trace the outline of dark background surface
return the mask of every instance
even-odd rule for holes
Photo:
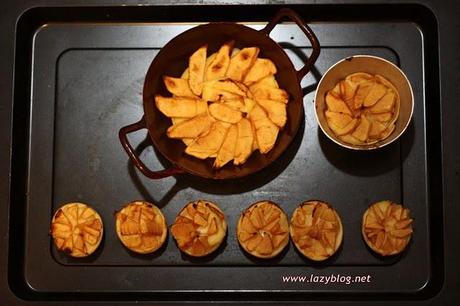
[[[460,22],[456,15],[460,8],[460,2],[452,2],[418,1],[429,7],[437,17],[438,27],[439,55],[441,88],[442,126],[442,148],[443,176],[437,179],[443,182],[443,199],[444,219],[444,241],[438,245],[444,246],[444,283],[438,294],[426,300],[410,301],[404,303],[454,305],[460,296],[457,291],[460,287],[458,258],[460,257],[460,249],[458,245],[458,236],[457,219],[460,214],[459,202],[460,194],[458,190],[460,183],[460,158],[456,150],[460,149],[457,117],[460,113],[458,97],[460,93],[458,86],[460,79],[458,73],[460,66],[458,54],[460,54]],[[10,241],[14,241],[14,237],[9,237],[9,210],[15,203],[10,201],[10,161],[12,134],[12,112],[13,90],[15,24],[18,17],[29,8],[37,6],[60,6],[64,3],[53,1],[4,1],[0,17],[0,90],[1,96],[0,111],[0,183],[0,236],[2,240],[0,254],[0,299],[1,305],[20,305],[29,303],[20,299],[11,291],[7,272],[8,266],[8,245]],[[80,1],[66,1],[65,6],[92,5],[106,5],[137,4],[132,1],[100,1],[96,2]],[[302,1],[272,1],[275,4],[306,3]],[[187,3],[194,4],[194,1],[165,1],[160,4],[175,3]],[[396,297],[388,296],[389,304],[402,304],[402,301],[395,302]],[[230,298],[223,294],[212,298],[224,301]],[[252,1],[253,4],[267,4],[271,1]],[[204,4],[213,4],[217,1],[205,1]],[[326,3],[333,4],[335,1],[318,1]],[[346,303],[346,298],[341,298],[341,303]],[[346,1],[346,3],[354,3],[359,1]],[[369,300],[363,302],[363,304],[370,304]],[[28,304],[39,305],[35,301]],[[155,2],[142,2],[150,5]],[[225,4],[232,4],[228,0]],[[371,304],[378,304],[375,300]],[[352,304],[359,303],[355,300]],[[263,295],[257,297],[263,299]],[[200,298],[207,300],[205,296]],[[100,301],[94,303],[100,305]],[[363,294],[363,298],[368,298]]]

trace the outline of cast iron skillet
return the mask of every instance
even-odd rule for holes
[[[209,179],[225,179],[242,177],[258,171],[267,166],[281,155],[293,140],[303,117],[303,96],[300,84],[303,77],[309,72],[319,55],[320,51],[320,45],[315,35],[302,19],[292,10],[283,7],[275,16],[266,27],[259,31],[250,28],[236,23],[211,23],[195,27],[180,34],[165,45],[153,60],[146,75],[143,90],[143,106],[145,114],[140,121],[122,128],[119,132],[120,141],[134,165],[146,176],[153,179],[158,179],[181,173],[188,173]],[[181,140],[170,139],[166,135],[167,128],[171,125],[171,121],[155,108],[154,95],[170,96],[163,83],[162,79],[164,75],[179,77],[188,65],[188,58],[193,52],[204,44],[208,44],[208,55],[216,52],[221,45],[233,39],[237,48],[256,46],[260,49],[259,57],[268,58],[274,62],[278,71],[275,77],[281,87],[289,93],[290,98],[287,108],[288,123],[280,132],[274,148],[268,154],[253,153],[244,165],[236,166],[230,163],[218,170],[212,168],[213,159],[201,160],[188,155],[184,152],[185,146]],[[312,52],[304,67],[297,71],[288,57],[281,47],[269,37],[270,32],[285,16],[297,24],[310,41],[313,48]],[[174,165],[170,168],[158,171],[152,171],[144,164],[128,141],[126,134],[147,128],[153,144],[163,156]]]

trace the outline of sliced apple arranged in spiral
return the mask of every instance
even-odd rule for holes
[[[370,206],[363,215],[362,226],[362,234],[365,241],[370,248],[377,253],[383,256],[395,255],[402,252],[408,244],[411,238],[413,231],[412,227],[413,219],[411,219],[409,209],[390,201],[380,201]]]
[[[102,239],[103,231],[103,226],[101,217],[94,209],[83,203],[68,203],[59,208],[53,216],[50,229],[50,233],[58,250],[65,252],[73,257],[86,257],[93,253],[98,247]]]
[[[171,228],[171,232],[180,250],[190,256],[199,257],[205,256],[215,251],[220,246],[224,239],[227,231],[227,225],[225,217],[220,208],[214,203],[202,200],[188,203],[181,211],[176,218]]]
[[[289,240],[289,228],[287,216],[277,204],[269,201],[261,201],[252,205],[243,212],[239,219],[237,226],[237,237],[241,246],[245,251],[254,256],[260,258],[272,258],[279,254],[286,246]]]
[[[347,76],[344,80],[342,80],[332,89],[327,92],[325,98],[326,105],[325,116],[329,127],[339,139],[346,143],[356,146],[361,146],[373,144],[385,139],[392,133],[395,127],[395,122],[399,116],[400,100],[398,92],[392,83],[380,75],[372,75],[362,72],[358,72]]]
[[[167,232],[166,220],[160,209],[156,206],[150,203],[143,201],[135,201],[127,204],[119,211],[115,215],[116,230],[118,237],[124,246],[134,252],[142,254],[152,253],[160,248],[166,240]]]
[[[318,201],[308,201],[301,204],[294,212],[291,219],[290,230],[290,234],[296,248],[306,257],[315,261],[322,261],[327,259],[335,253],[341,245],[343,237],[343,229],[340,217],[336,211],[329,205],[324,202]]]
[[[260,153],[265,154],[272,150],[275,145],[279,131],[286,125],[289,96],[287,92],[279,87],[275,77],[277,69],[274,63],[268,59],[259,57],[259,47],[249,47],[239,50],[234,47],[234,42],[226,42],[217,52],[207,56],[207,46],[203,46],[190,55],[188,68],[183,72],[180,78],[167,76],[162,77],[166,88],[173,97],[154,96],[157,109],[172,120],[172,124],[167,130],[167,137],[182,140],[186,145],[185,153],[200,159],[215,158],[213,167],[218,169],[233,161],[234,165],[243,165],[255,150],[259,150]]]

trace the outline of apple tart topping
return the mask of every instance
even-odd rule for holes
[[[82,203],[68,203],[57,210],[52,219],[50,233],[58,250],[63,251],[74,257],[86,257],[95,251],[99,245],[101,241],[103,233],[103,228],[102,219],[96,211],[87,205]]]
[[[271,258],[279,254],[285,248],[289,241],[289,228],[287,216],[277,204],[269,201],[262,201],[253,204],[242,213],[239,219],[237,227],[237,234],[238,240],[243,249],[250,254],[256,257],[263,258]]]
[[[186,146],[185,153],[200,159],[215,158],[213,168],[218,169],[231,162],[235,165],[243,165],[254,151],[258,150],[263,155],[272,150],[275,145],[280,130],[287,124],[287,105],[289,101],[289,94],[278,85],[275,76],[278,70],[271,60],[259,57],[259,47],[247,47],[240,50],[234,47],[234,41],[223,44],[216,53],[208,55],[208,49],[206,45],[199,48],[189,57],[189,65],[180,78],[163,76],[164,85],[172,97],[155,95],[155,104],[158,110],[171,119],[172,125],[168,128],[166,133],[169,138],[182,140]]]
[[[144,254],[153,252],[160,248],[166,240],[167,232],[166,222],[164,216],[159,208],[152,204],[144,201],[135,201],[127,204],[119,211],[115,214],[116,222],[116,231],[119,238],[123,245],[134,252]]]
[[[171,232],[177,243],[180,250],[189,255],[197,257],[205,256],[216,250],[224,240],[227,230],[227,225],[224,214],[218,206],[210,201],[199,200],[187,204],[180,212],[176,218],[174,223],[171,227]]]
[[[409,209],[405,208],[398,204],[388,201],[382,201],[372,204],[366,211],[363,216],[362,225],[362,233],[365,241],[370,248],[377,253],[383,256],[395,255],[403,251],[410,240],[413,232],[412,225],[413,219],[410,218],[410,213]]]
[[[310,259],[317,261],[321,261],[326,259],[333,255],[341,245],[343,236],[343,227],[339,216],[335,210],[325,202],[317,201],[307,201],[298,206],[293,213],[291,220],[290,230],[290,234],[297,249],[305,256]]]
[[[397,90],[392,83],[381,75],[372,75],[363,72],[359,72],[348,75],[345,79],[340,81],[335,87],[327,92],[325,99],[327,107],[326,106],[325,116],[329,127],[339,139],[346,143],[359,146],[372,144],[387,138],[393,131],[395,127],[395,123],[399,115],[400,103],[400,98]]]

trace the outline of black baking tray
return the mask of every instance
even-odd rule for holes
[[[10,237],[19,237],[10,240],[9,283],[14,292],[23,299],[91,300],[172,299],[181,294],[190,298],[203,299],[223,297],[261,299],[288,297],[294,299],[334,297],[420,299],[434,295],[442,285],[442,196],[439,179],[440,169],[439,79],[437,71],[437,35],[435,18],[426,7],[415,5],[337,5],[297,5],[291,7],[310,23],[322,46],[322,51],[313,71],[303,80],[305,119],[294,142],[279,160],[260,172],[242,179],[226,181],[212,181],[185,175],[154,181],[142,177],[129,162],[117,139],[118,129],[142,117],[142,92],[143,78],[152,59],[167,41],[183,31],[200,23],[214,21],[236,21],[260,29],[280,7],[268,6],[230,7],[208,6],[32,8],[23,14],[17,23],[11,192]],[[385,57],[405,70],[414,90],[415,104],[413,120],[400,140],[385,148],[371,152],[355,152],[340,148],[325,137],[317,126],[312,103],[317,82],[328,67],[340,59],[355,54],[369,54]],[[344,244],[337,254],[325,263],[315,264],[300,257],[292,244],[277,259],[257,260],[244,254],[235,239],[235,223],[241,211],[255,201],[266,199],[278,202],[289,215],[300,202],[311,198],[327,200],[339,211],[344,225]],[[129,201],[141,198],[158,204],[170,225],[177,213],[188,201],[203,198],[218,203],[227,216],[229,231],[226,242],[214,255],[200,260],[181,255],[170,236],[165,247],[153,255],[141,256],[129,252],[121,246],[114,231],[113,212]],[[61,204],[70,201],[88,202],[99,211],[104,221],[105,235],[99,250],[89,258],[76,260],[56,252],[49,238],[48,229],[52,214]],[[413,239],[403,256],[382,259],[372,254],[361,238],[360,223],[362,214],[369,204],[383,198],[406,204],[415,220]],[[297,67],[301,66],[309,52],[309,45],[295,24],[286,23],[275,28],[271,37],[282,45]],[[153,149],[145,131],[131,136],[143,159],[153,170],[167,167],[168,163]],[[370,276],[370,282],[328,283],[283,282],[283,276],[312,276]]]

